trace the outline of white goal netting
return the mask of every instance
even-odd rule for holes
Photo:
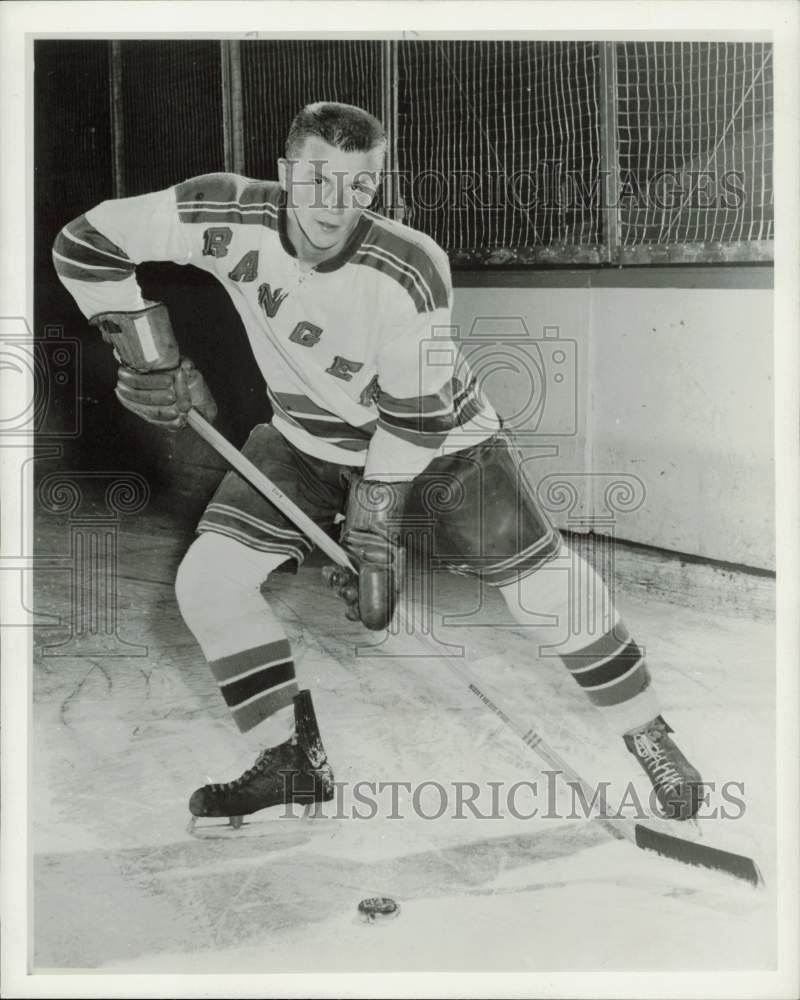
[[[598,44],[593,42],[459,41],[403,41],[398,50],[398,164],[407,222],[428,232],[455,256],[475,254],[496,258],[524,259],[527,251],[553,247],[568,256],[597,245],[601,234],[599,177]]]
[[[500,264],[632,259],[693,259],[692,254],[725,259],[727,254],[763,251],[773,237],[773,194],[772,49],[768,43],[614,42],[605,77],[601,71],[604,42],[421,40],[398,43],[397,154],[406,221],[430,234],[447,248],[455,262]],[[602,168],[618,171],[618,203],[611,203]],[[611,123],[608,144],[600,149],[605,122]],[[609,212],[615,212],[617,225],[612,233]]]
[[[621,198],[621,238],[624,245],[757,241],[773,239],[773,193],[772,48],[766,43],[635,43],[617,43],[617,117]]]

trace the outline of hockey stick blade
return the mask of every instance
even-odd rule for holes
[[[621,823],[598,817],[599,821],[613,837],[627,839],[641,849],[648,850],[675,861],[697,867],[703,867],[744,880],[756,887],[764,887],[764,880],[756,863],[751,858],[692,841],[626,820]],[[470,691],[534,752],[551,767],[558,771],[566,784],[581,788],[591,796],[591,790],[584,780],[533,728],[525,728],[481,689],[465,664],[445,659],[445,666],[465,683]]]
[[[652,851],[664,857],[684,863],[726,873],[751,884],[756,887],[764,886],[764,881],[756,862],[751,858],[664,833],[636,823],[635,828],[635,841],[637,846],[643,849]]]

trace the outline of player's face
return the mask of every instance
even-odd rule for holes
[[[293,160],[282,159],[279,163],[281,185],[287,193],[289,232],[299,256],[317,257],[321,254],[334,255],[343,246],[359,218],[362,209],[367,208],[374,198],[380,179],[383,155],[380,149],[368,152],[344,151],[316,137],[310,137]]]

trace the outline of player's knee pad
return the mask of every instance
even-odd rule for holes
[[[434,545],[437,559],[456,572],[478,574],[486,584],[501,588],[548,562],[559,549],[560,535],[539,503],[534,490],[526,476],[519,456],[506,434],[501,433],[471,448],[438,458],[417,479],[410,513],[422,513],[435,519]]]
[[[212,608],[222,602],[244,600],[246,595],[259,593],[259,589],[271,572],[286,559],[286,555],[257,551],[238,541],[219,533],[207,531],[200,534],[189,548],[180,565],[175,579],[175,591],[179,606],[184,614],[194,608]]]

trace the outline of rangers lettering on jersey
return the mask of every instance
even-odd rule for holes
[[[241,259],[234,269],[228,273],[229,278],[234,281],[243,281],[248,282],[253,281],[257,278],[259,257],[258,251],[248,251]]]
[[[258,294],[258,300],[268,318],[274,318],[276,315],[281,304],[286,298],[288,293],[284,292],[282,288],[278,288],[273,292],[268,283],[264,283],[259,287]]]
[[[100,312],[138,310],[144,306],[134,266],[146,260],[192,264],[215,275],[234,301],[268,390],[275,428],[307,454],[343,464],[365,466],[366,475],[414,476],[439,453],[473,445],[498,429],[497,417],[463,367],[455,374],[456,344],[440,331],[449,329],[452,293],[447,257],[431,238],[408,227],[365,210],[338,255],[303,271],[285,232],[285,195],[277,182],[256,181],[230,174],[211,174],[147,195],[104,202],[61,230],[52,254],[60,277],[88,319]]]
[[[203,235],[203,254],[213,256],[219,258],[226,256],[228,252],[228,247],[233,237],[233,232],[228,226],[221,228],[214,228],[206,229]]]
[[[314,324],[304,320],[297,324],[289,338],[292,342],[301,344],[307,347],[313,347],[318,343],[323,332],[322,328]]]

